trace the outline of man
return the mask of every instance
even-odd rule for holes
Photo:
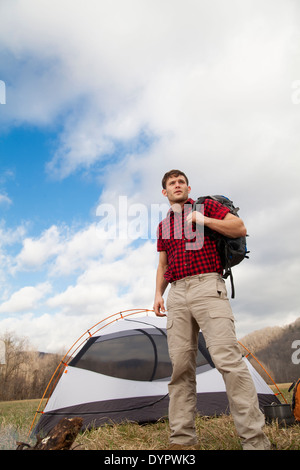
[[[228,209],[216,201],[208,199],[204,206],[204,214],[192,210],[193,200],[189,198],[190,188],[188,179],[182,171],[172,170],[164,175],[162,182],[162,193],[168,200],[171,206],[168,216],[159,224],[157,246],[159,252],[154,309],[157,316],[166,316],[163,296],[168,284],[171,284],[167,302],[167,327],[169,352],[173,367],[172,377],[169,386],[169,416],[171,449],[189,449],[197,445],[197,437],[195,427],[196,405],[196,381],[195,376],[198,334],[201,329],[214,364],[223,376],[232,416],[244,450],[262,450],[270,448],[270,444],[262,429],[265,423],[263,415],[259,409],[256,390],[247,367],[243,360],[236,337],[233,316],[222,274],[221,261],[214,241],[209,237],[201,235],[206,227],[232,238],[246,235],[246,229],[242,220],[230,213]],[[201,230],[195,231],[195,227]]]

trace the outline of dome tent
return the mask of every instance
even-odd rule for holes
[[[79,416],[83,419],[83,428],[97,427],[107,423],[117,423],[128,421],[141,423],[154,422],[168,416],[168,389],[172,368],[168,353],[166,331],[166,317],[144,316],[147,310],[137,310],[127,314],[118,313],[99,323],[82,335],[62,360],[56,374],[57,383],[50,396],[39,421],[34,430],[35,434],[45,434],[56,425],[61,418]],[[200,331],[198,344],[197,367],[197,410],[200,415],[211,416],[229,413],[228,402],[223,378],[215,368],[205,344],[203,336]],[[261,407],[274,402],[279,402],[272,391],[246,358],[244,358],[254,381]],[[54,380],[54,375],[47,388],[46,392]],[[97,329],[93,334],[91,329]]]

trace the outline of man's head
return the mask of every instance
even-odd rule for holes
[[[188,186],[189,184],[189,182],[187,176],[183,172],[179,170],[174,169],[172,170],[171,170],[166,173],[165,174],[162,180],[162,185],[163,189],[166,189],[166,185],[169,178],[177,177],[179,176],[183,176],[185,179]]]
[[[182,171],[178,170],[171,170],[165,174],[162,180],[162,184],[163,188],[162,192],[165,197],[167,197],[171,205],[177,203],[181,204],[185,202],[188,198],[189,193],[191,189],[189,185],[188,179],[186,175]]]

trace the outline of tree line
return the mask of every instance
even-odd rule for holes
[[[34,350],[33,349],[26,338],[21,338],[10,332],[7,332],[0,337],[4,345],[3,364],[0,364],[0,401],[17,400],[41,398],[51,377],[57,366],[62,356],[57,354],[44,354]]]
[[[280,327],[267,327],[253,332],[241,339],[241,343],[251,351],[271,376],[274,381],[278,383],[284,383],[293,382],[300,377],[300,317],[294,323]],[[263,377],[267,383],[271,383],[268,377],[254,359],[250,359],[250,362]]]

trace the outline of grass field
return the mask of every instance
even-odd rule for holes
[[[106,426],[79,434],[75,442],[78,448],[86,450],[163,450],[167,448],[169,434],[168,421],[141,426],[133,423],[110,426]],[[22,441],[34,445],[37,440],[29,438],[28,434],[39,400],[25,400],[10,402],[0,402],[0,450],[16,449],[16,441]],[[241,448],[231,417],[225,416],[212,418],[198,417],[196,423],[200,446],[200,450],[237,450]],[[277,422],[273,423],[266,425],[265,430],[274,448],[278,450],[300,450],[300,423],[286,428],[280,428]],[[291,397],[287,392],[288,384],[281,384],[280,389],[287,400],[291,404]]]

